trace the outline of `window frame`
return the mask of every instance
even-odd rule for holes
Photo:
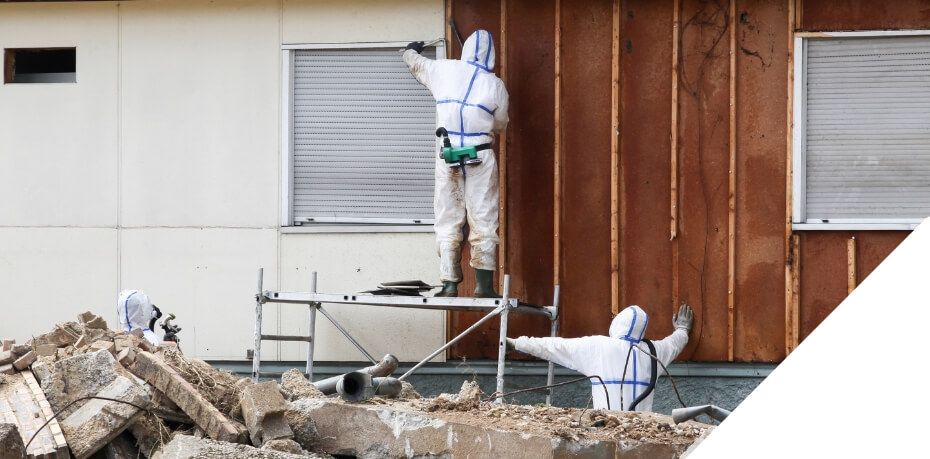
[[[294,169],[293,124],[294,62],[295,51],[319,49],[404,49],[410,41],[386,41],[382,42],[299,43],[282,45],[282,92],[281,96],[282,104],[281,122],[282,180],[281,220],[280,225],[289,233],[352,232],[431,232],[434,219],[348,218],[323,218],[310,222],[296,222],[294,215]],[[444,38],[427,42],[427,47],[435,47],[437,60],[446,59],[446,48]],[[398,59],[402,59],[399,52]]]
[[[879,218],[833,219],[826,221],[818,219],[808,219],[806,213],[807,169],[806,144],[806,101],[805,80],[807,64],[807,45],[810,39],[869,37],[930,36],[930,29],[918,30],[885,30],[826,32],[794,32],[793,53],[792,112],[793,120],[791,136],[792,167],[792,203],[791,221],[793,230],[913,230],[924,220],[920,218]]]

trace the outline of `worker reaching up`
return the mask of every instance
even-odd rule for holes
[[[464,42],[461,59],[433,60],[420,55],[424,46],[423,42],[410,42],[402,57],[416,79],[430,90],[436,102],[437,127],[446,129],[452,147],[476,147],[478,164],[449,164],[441,158],[436,159],[434,205],[436,238],[440,261],[440,277],[444,288],[435,296],[456,298],[462,277],[460,262],[463,237],[463,225],[468,221],[471,258],[470,264],[476,271],[475,297],[498,297],[493,285],[493,272],[496,268],[498,238],[499,188],[497,163],[491,146],[496,132],[505,129],[508,122],[508,94],[502,81],[492,73],[495,63],[495,53],[491,34],[484,30],[477,30]]]
[[[653,391],[656,379],[662,372],[662,366],[656,364],[650,354],[656,356],[665,366],[675,359],[687,343],[693,320],[693,312],[689,305],[682,305],[673,319],[674,332],[666,338],[653,342],[643,339],[648,323],[648,315],[641,307],[633,305],[624,309],[614,317],[609,330],[609,336],[590,336],[578,338],[562,338],[554,337],[532,338],[523,336],[516,339],[507,338],[507,347],[550,361],[588,376],[600,376],[602,380],[592,379],[592,392],[594,408],[627,411],[652,411]],[[609,395],[609,405],[604,389],[605,384]]]

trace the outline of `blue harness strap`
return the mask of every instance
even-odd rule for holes
[[[124,302],[124,313],[126,320],[127,331],[131,331],[131,325],[128,312],[128,301],[139,291],[134,291],[130,295],[129,294]]]

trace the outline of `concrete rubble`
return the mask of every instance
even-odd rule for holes
[[[712,427],[693,422],[673,425],[668,417],[646,413],[623,413],[581,409],[496,404],[487,400],[476,383],[466,382],[458,394],[446,394],[424,399],[406,382],[399,397],[392,399],[378,397],[352,404],[335,395],[325,396],[296,368],[283,373],[281,380],[256,383],[215,368],[200,359],[185,357],[175,343],[155,347],[136,332],[112,331],[101,316],[87,312],[21,344],[6,338],[0,351],[0,457],[116,458],[135,457],[178,459],[249,457],[272,459],[346,457],[637,457],[676,458]]]

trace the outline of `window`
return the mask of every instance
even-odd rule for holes
[[[930,215],[930,32],[846,32],[798,34],[795,40],[793,206],[793,222],[796,229],[898,229],[911,228]]]
[[[4,83],[76,83],[76,48],[9,48],[4,50]]]
[[[286,156],[284,177],[290,185],[286,191],[284,225],[329,224],[393,224],[412,225],[432,223],[435,149],[435,103],[429,92],[410,75],[399,51],[406,43],[345,47],[295,47],[285,50],[286,99],[285,128]],[[442,48],[429,47],[422,53],[428,57],[442,56]]]

